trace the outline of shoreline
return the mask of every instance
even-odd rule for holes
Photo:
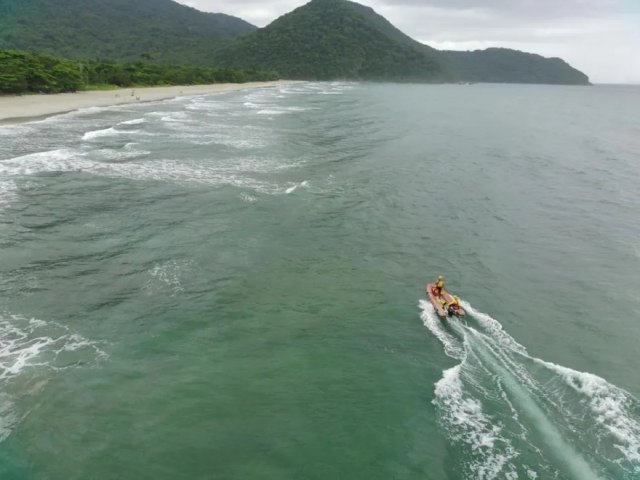
[[[234,91],[246,89],[252,89],[291,84],[293,82],[280,80],[268,82],[231,83],[202,85],[129,88],[124,88],[113,90],[101,90],[54,94],[37,94],[9,96],[0,96],[0,124],[20,123],[92,107],[103,107],[165,100],[181,96],[194,96]]]

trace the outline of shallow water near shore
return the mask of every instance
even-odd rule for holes
[[[640,378],[637,371],[640,331],[640,88],[479,85],[386,85],[343,83],[302,83],[126,106],[93,108],[15,125],[0,125],[0,479],[157,479],[161,478],[280,479],[637,479],[640,475]],[[442,322],[424,298],[424,284],[441,273],[469,311],[467,319]]]

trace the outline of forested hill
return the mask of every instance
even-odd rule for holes
[[[0,0],[0,48],[39,52],[71,59],[106,59],[120,61],[137,61],[142,59],[159,63],[166,63],[211,66],[213,53],[215,49],[242,35],[254,31],[256,27],[238,18],[222,14],[205,13],[169,0]]]
[[[338,78],[355,79],[418,81],[445,81],[449,79],[447,73],[439,61],[437,52],[411,39],[369,8],[356,3],[343,0],[312,0],[311,2],[281,17],[266,27],[239,38],[231,46],[220,51],[215,59],[223,66],[275,70],[285,78],[300,79],[333,79]]]
[[[337,79],[436,82],[502,82],[568,84],[589,84],[587,76],[561,60],[507,49],[492,49],[470,52],[439,51],[415,41],[370,8],[348,0],[314,0],[277,19],[265,28],[259,29],[240,19],[222,14],[204,13],[169,0],[0,0],[0,48],[42,53],[73,60],[94,60],[131,63],[141,61],[158,64],[273,71],[282,78],[320,80]]]
[[[304,79],[350,79],[449,82],[547,83],[554,84],[589,84],[588,77],[559,59],[548,59],[540,56],[507,49],[493,49],[471,52],[437,51],[410,38],[368,7],[346,0],[313,0],[307,4],[281,17],[266,27],[239,38],[216,55],[217,62],[224,66],[275,70],[285,78]]]
[[[503,48],[490,48],[490,49],[466,52],[452,51],[443,51],[444,61],[447,68],[457,80],[467,82],[503,83],[532,83],[589,85],[588,77],[559,58],[546,58],[539,55]]]

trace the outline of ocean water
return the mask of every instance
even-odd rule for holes
[[[388,85],[345,83],[297,83],[292,85],[134,105],[89,109],[16,125],[0,125],[0,476],[1,480],[144,479],[511,479],[640,479],[640,88],[479,85]],[[464,320],[440,321],[424,297],[424,283],[442,273],[450,290],[460,295],[469,314]]]

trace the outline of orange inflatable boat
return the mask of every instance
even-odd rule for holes
[[[428,283],[425,288],[427,296],[428,296],[438,316],[442,318],[446,318],[452,316],[456,316],[460,317],[466,314],[465,310],[460,305],[455,303],[455,298],[444,289],[438,292],[435,283]]]

